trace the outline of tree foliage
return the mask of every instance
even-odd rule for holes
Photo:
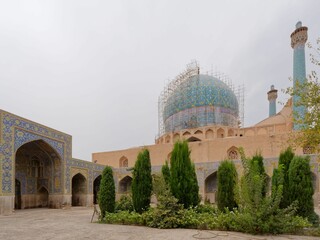
[[[288,176],[289,184],[289,198],[291,202],[298,201],[298,207],[297,214],[304,217],[308,217],[312,215],[314,211],[314,205],[312,196],[314,192],[312,182],[312,177],[309,162],[310,161],[309,157],[301,157],[295,156],[290,164]]]
[[[218,188],[217,197],[218,207],[222,212],[227,207],[230,211],[237,206],[235,199],[235,195],[234,192],[237,181],[237,172],[234,163],[231,161],[225,160],[219,166],[217,175],[218,177]]]
[[[132,191],[132,197],[134,208],[136,212],[140,213],[148,209],[149,208],[152,190],[152,184],[151,167],[149,151],[146,148],[139,153],[133,170]]]
[[[289,228],[293,222],[303,220],[300,218],[295,216],[297,202],[293,202],[289,207],[282,209],[279,207],[282,196],[283,187],[282,183],[283,179],[282,167],[278,168],[277,176],[273,180],[278,183],[273,186],[271,195],[263,196],[264,179],[260,172],[258,161],[253,161],[245,156],[243,149],[240,149],[241,158],[244,172],[237,189],[237,198],[239,215],[242,220],[238,223],[244,226],[242,228],[248,228],[248,232],[262,233],[265,232],[273,232],[275,233],[283,231],[284,228]]]
[[[199,188],[196,175],[195,170],[194,164],[190,161],[190,153],[187,141],[180,142],[182,141],[177,141],[174,146],[171,156],[170,181],[170,188],[172,192],[173,196],[177,198],[179,203],[183,204],[185,208],[192,206],[196,206],[199,202]]]
[[[254,165],[251,167],[256,168],[259,173],[263,181],[262,184],[262,196],[266,196],[268,183],[268,177],[265,171],[264,165],[263,162],[263,158],[261,154],[260,153],[256,153],[252,158],[250,161],[250,164]]]
[[[169,187],[170,181],[170,171],[169,166],[167,161],[166,160],[164,165],[163,165],[161,169],[162,175],[166,183]]]
[[[294,156],[294,154],[291,147],[288,147],[285,151],[281,152],[279,158],[279,166],[282,165],[283,179],[283,196],[281,200],[280,205],[281,208],[285,208],[289,206],[291,203],[289,196],[290,196],[289,185],[289,180],[288,173],[290,164]]]
[[[101,211],[101,215],[102,219],[105,216],[106,212],[110,212],[110,213],[114,212],[115,208],[115,185],[113,177],[113,172],[111,167],[110,166],[106,166],[103,171],[101,180],[100,184],[100,188],[99,192],[98,197],[99,206]]]

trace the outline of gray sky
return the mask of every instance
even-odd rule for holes
[[[73,157],[91,161],[91,152],[109,151],[152,144],[158,131],[158,97],[168,79],[173,79],[193,59],[198,60],[203,72],[210,71],[212,67],[228,75],[236,85],[244,84],[246,89],[245,110],[245,126],[253,125],[268,116],[268,103],[266,93],[273,83],[279,91],[291,84],[288,79],[292,76],[292,50],[290,46],[290,35],[299,19],[309,28],[309,39],[313,44],[320,35],[320,0],[242,1],[185,1],[153,1],[149,0],[139,1],[56,0],[48,1],[0,1],[0,108],[26,118],[67,133],[73,136]],[[284,102],[286,98],[280,91],[278,100]],[[278,104],[277,111],[282,107]]]

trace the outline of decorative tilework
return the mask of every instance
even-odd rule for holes
[[[71,136],[46,127],[0,110],[1,138],[0,137],[2,153],[3,155],[1,164],[2,172],[2,179],[1,183],[2,193],[7,194],[14,194],[14,156],[17,149],[25,143],[32,141],[41,139],[46,142],[56,150],[60,154],[61,158],[62,176],[70,170],[70,167],[66,165],[67,159],[71,159]],[[70,192],[70,182],[68,178],[65,179],[65,187],[67,192]]]
[[[88,189],[90,194],[93,190],[93,182],[98,175],[100,175],[105,167],[104,165],[101,165],[86,161],[77,159],[71,159],[68,164],[71,167],[76,168],[87,169],[88,171],[88,184],[89,188]],[[70,180],[73,177],[69,175]]]

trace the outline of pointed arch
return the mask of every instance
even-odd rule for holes
[[[230,147],[227,151],[227,153],[228,159],[233,160],[239,159],[240,157],[238,148],[234,146]]]
[[[128,175],[126,176],[119,181],[119,193],[129,193],[131,192],[131,188],[132,180],[133,180],[131,176]]]
[[[72,206],[86,206],[87,184],[87,180],[84,175],[80,174],[82,173],[76,173],[72,178]]]
[[[180,134],[179,133],[175,133],[173,137],[173,142],[179,141],[180,139]]]
[[[48,207],[49,199],[49,193],[46,187],[45,186],[41,186],[39,190],[38,189],[38,194],[37,203],[38,207]]]
[[[204,133],[200,130],[196,130],[194,134],[198,135],[202,135]]]
[[[119,165],[120,169],[122,167],[128,167],[128,158],[124,156],[122,156],[119,160]]]
[[[187,137],[192,134],[188,131],[184,132],[183,135],[185,137]]]
[[[28,141],[17,149],[15,153],[15,179],[18,181],[16,185],[17,191],[15,192],[16,198],[15,204],[17,209],[21,208],[50,207],[60,207],[59,203],[49,204],[49,199],[52,194],[62,194],[62,169],[63,167],[59,153],[48,143],[41,139]]]
[[[214,137],[214,133],[212,129],[208,129],[205,133],[205,138],[208,139],[213,139]]]
[[[224,138],[225,136],[225,130],[221,128],[220,127],[217,131],[217,138]]]
[[[102,176],[100,175],[96,177],[93,182],[93,203],[96,204],[98,203],[98,195],[100,188],[100,184]]]
[[[234,130],[233,129],[229,129],[228,132],[228,137],[234,136]]]
[[[205,195],[206,201],[209,201],[211,203],[215,203],[217,188],[217,171],[215,171],[209,175],[205,180]]]
[[[170,135],[167,135],[165,138],[165,143],[170,143],[171,142],[171,138]]]

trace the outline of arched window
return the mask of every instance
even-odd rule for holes
[[[228,152],[227,150],[228,158],[228,159],[233,160],[239,159],[239,152],[237,148],[233,146],[234,147],[229,148]]]
[[[44,165],[42,161],[41,162],[37,156],[32,156],[28,171],[28,175],[31,177],[43,177],[44,173]]]
[[[119,166],[122,167],[128,167],[128,159],[124,156],[122,156],[119,161]]]

